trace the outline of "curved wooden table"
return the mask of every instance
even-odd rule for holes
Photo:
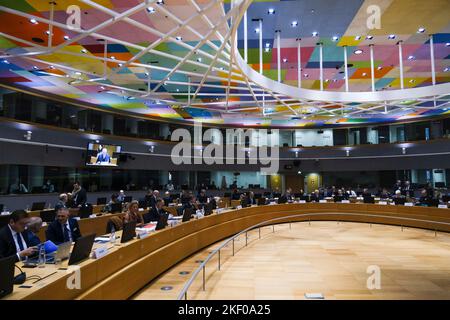
[[[57,272],[29,289],[15,287],[15,291],[7,299],[127,299],[163,272],[194,253],[214,243],[256,224],[271,219],[305,213],[321,213],[312,217],[302,216],[279,221],[278,223],[314,220],[347,221],[396,225],[429,229],[439,231],[450,232],[450,209],[368,204],[312,203],[305,204],[287,204],[260,206],[228,211],[185,223],[153,233],[141,240],[136,239],[124,244],[113,246],[109,243],[105,246],[112,247],[109,254],[98,260],[88,259],[80,264],[81,289],[69,289],[66,285],[67,279],[73,274],[63,270],[57,270],[55,266],[49,265],[44,268],[26,269],[28,276],[36,273],[42,276]],[[350,215],[353,213],[365,214],[363,216]],[[409,218],[417,220],[404,220],[400,218]],[[375,217],[370,215],[383,215],[383,217]],[[428,219],[430,222],[419,221]]]

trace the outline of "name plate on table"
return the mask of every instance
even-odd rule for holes
[[[322,199],[318,201],[320,202],[318,203],[327,203],[327,200]]]
[[[107,254],[108,254],[108,248],[106,247],[102,247],[95,249],[93,252],[93,258],[95,259],[99,259],[103,257]]]
[[[218,208],[217,210],[216,208],[216,213],[219,214],[221,214],[224,210],[224,208]]]
[[[243,206],[239,205],[235,208],[238,209],[242,209],[242,207]]]
[[[379,201],[378,204],[381,205],[387,205],[387,202],[385,201]]]
[[[151,233],[146,231],[145,231],[141,231],[137,233],[137,238],[139,239],[143,239],[147,237],[149,237],[147,236]]]
[[[446,204],[440,204],[439,203],[438,208],[444,209],[447,209],[448,208]]]
[[[95,218],[96,216],[96,214],[93,214],[89,215],[89,218]]]
[[[303,204],[306,203],[306,200],[299,200],[298,204],[299,203]]]
[[[9,215],[10,215],[10,212],[6,211],[2,212],[1,213],[2,216]]]
[[[378,197],[375,197],[374,200],[376,201],[380,201],[382,199]]]
[[[341,203],[347,203],[347,204],[351,202],[348,200],[342,200]]]
[[[411,202],[405,202],[404,206],[409,206],[410,207],[415,205]]]
[[[140,212],[144,211],[144,208],[139,208],[138,211]]]
[[[278,203],[275,202],[270,202],[269,205],[274,205]]]

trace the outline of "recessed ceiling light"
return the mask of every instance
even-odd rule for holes
[[[292,21],[291,24],[292,27],[297,27],[298,25],[298,21]]]
[[[270,48],[265,48],[265,50],[263,51],[267,52],[265,53],[270,52]]]
[[[100,86],[100,89],[103,90],[106,88],[104,86]]]
[[[361,36],[355,36],[355,40],[357,40],[357,41],[361,39]]]
[[[269,8],[267,13],[270,15],[276,14],[275,13],[275,9],[273,8]]]
[[[305,78],[308,78],[309,76],[306,72],[304,75]]]
[[[445,69],[442,71],[447,72],[450,70],[449,67],[445,67],[447,68],[443,68]]]
[[[6,64],[9,64],[9,61],[5,59],[2,61],[2,62]]]
[[[450,46],[450,42],[447,42],[446,45],[446,47],[449,47]]]
[[[45,34],[50,35],[50,31],[48,29],[46,32],[45,30]]]
[[[270,43],[268,41],[265,45],[266,48],[269,48],[270,47]]]
[[[372,40],[373,38],[373,36],[369,35],[367,35],[366,38],[366,40]]]
[[[177,87],[176,91],[179,92],[180,91]]]
[[[37,70],[39,68],[37,66],[33,66],[33,69]]]
[[[254,32],[255,30],[255,33],[259,33],[260,31],[260,29],[259,28],[255,28]]]
[[[75,72],[75,75],[81,75],[81,72],[77,72],[79,71]]]
[[[52,65],[50,65],[49,67],[50,69],[54,69],[56,68]]]
[[[219,67],[221,68],[219,69],[223,71],[224,69],[224,67]]]
[[[115,56],[113,56],[109,57],[113,60],[115,60]]]
[[[289,60],[287,58],[283,58],[283,62],[285,63]]]
[[[64,40],[69,40],[70,38],[70,37],[66,35],[62,38],[64,38]]]
[[[154,13],[155,11],[156,10],[152,7],[147,7],[146,9],[148,13]]]
[[[119,63],[118,66],[121,67],[124,65],[121,63]]]
[[[416,81],[413,79],[412,79],[408,82],[413,83]]]
[[[354,54],[358,55],[363,53],[363,50],[359,49],[355,49],[357,50],[354,50]]]
[[[337,36],[333,36],[332,39],[332,41],[336,42],[337,40],[338,42],[339,37]]]
[[[33,18],[29,20],[32,24],[38,24],[38,21],[35,19]]]
[[[377,69],[378,70],[382,70],[382,66],[378,66]]]
[[[160,5],[163,5],[164,4],[164,0],[157,0],[156,3]]]
[[[198,58],[197,59],[198,62],[202,62],[202,58],[200,57]]]
[[[363,72],[365,73],[362,73],[363,78],[364,77],[367,76],[367,73]]]
[[[395,39],[396,37],[396,35],[392,34],[388,36],[388,39]]]
[[[182,37],[181,36],[177,36],[176,39],[176,40],[181,41],[182,39]]]
[[[414,56],[410,55],[409,57],[408,55],[408,60],[413,60],[416,58]]]
[[[417,31],[417,33],[422,33],[426,31],[427,30],[423,27],[419,27]]]
[[[312,32],[312,36],[315,37],[319,36],[318,35],[318,33],[319,32],[316,31]]]
[[[82,49],[81,52],[83,53],[87,53],[87,50],[86,49]]]

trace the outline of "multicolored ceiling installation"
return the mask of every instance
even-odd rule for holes
[[[388,122],[449,114],[450,93],[418,99],[369,103],[301,100],[262,88],[242,73],[233,61],[232,24],[230,19],[238,14],[239,8],[230,6],[230,1],[208,0],[95,0],[57,0],[53,3],[39,0],[1,0],[0,5],[0,83],[32,88],[40,91],[95,104],[102,108],[135,113],[140,115],[174,120],[238,126],[316,127]],[[290,0],[286,1],[253,1],[247,10],[248,28],[248,65],[259,71],[259,22],[255,19],[263,19],[263,75],[277,81],[278,68],[276,30],[280,30],[281,44],[281,82],[296,87],[298,83],[297,39],[301,39],[301,87],[307,89],[320,90],[319,42],[323,44],[323,90],[337,92],[345,90],[343,47],[348,49],[348,89],[353,92],[371,91],[370,45],[374,45],[375,89],[381,91],[400,90],[400,73],[397,42],[402,40],[404,88],[432,86],[429,34],[433,35],[436,85],[450,82],[450,1],[446,0],[339,0]],[[367,26],[367,7],[378,2],[381,12],[380,29],[369,30]],[[238,55],[244,56],[244,34],[242,21],[237,30]],[[72,28],[78,10],[81,29]]]

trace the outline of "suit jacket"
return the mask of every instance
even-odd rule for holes
[[[62,228],[62,226],[58,220],[56,220],[49,224],[46,231],[46,239],[51,241],[57,245],[58,245],[65,242],[64,240],[64,236]],[[69,218],[68,222],[71,230],[72,240],[72,241],[76,241],[81,235],[81,234],[77,219]]]
[[[160,209],[158,213],[158,211],[156,208],[152,208],[147,214],[145,218],[144,219],[146,223],[150,222],[151,221],[159,221],[160,218],[162,214],[167,214],[167,213],[164,209]]]
[[[74,198],[74,205],[77,207],[82,204],[86,203],[87,199],[87,197],[86,190],[83,188],[81,188],[79,192],[78,192]]]
[[[9,257],[13,255],[16,255],[16,261],[18,261],[19,260],[16,254],[17,250],[13,236],[8,226],[9,225],[7,225],[0,229],[0,258],[4,258]],[[26,230],[22,234],[22,236],[26,243],[28,247],[34,246],[29,241],[31,232]]]

